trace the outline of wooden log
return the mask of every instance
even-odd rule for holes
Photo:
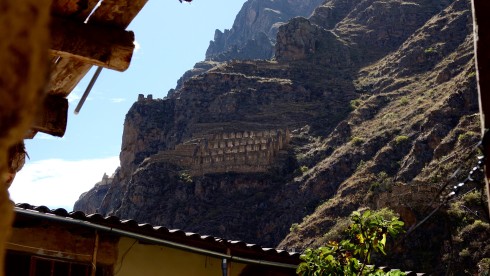
[[[66,98],[54,95],[48,95],[45,100],[43,110],[40,115],[36,119],[32,127],[33,130],[43,132],[55,136],[62,137],[65,132],[67,124],[68,110],[68,102]]]
[[[490,18],[487,13],[490,9],[490,1],[486,0],[472,0],[475,47],[478,89],[479,97],[482,132],[482,135],[490,129],[490,51],[487,50],[490,49]],[[485,149],[484,155],[486,156],[485,173],[486,177],[487,194],[489,204],[488,208],[490,209],[490,156],[490,139],[484,139],[484,144],[483,145]]]
[[[125,71],[129,66],[134,49],[134,33],[132,32],[123,30],[119,28],[80,23],[75,21],[57,17],[53,17],[51,27],[52,42],[51,45],[51,55],[63,58],[69,57],[86,63],[111,69],[119,71]]]

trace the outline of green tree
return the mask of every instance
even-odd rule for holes
[[[301,257],[302,262],[298,267],[297,274],[307,276],[336,275],[406,275],[399,271],[391,271],[387,273],[367,265],[371,263],[371,257],[373,252],[380,253],[386,255],[385,249],[387,236],[388,234],[394,238],[403,231],[403,227],[404,223],[395,216],[390,219],[386,219],[378,213],[367,210],[362,213],[358,211],[353,212],[351,215],[352,224],[346,229],[347,238],[339,242],[329,241],[326,246],[323,246],[317,249],[307,249]]]

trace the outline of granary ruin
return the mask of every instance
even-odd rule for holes
[[[274,130],[248,131],[234,132],[211,134],[189,140],[177,145],[174,149],[158,153],[150,158],[151,161],[165,161],[182,167],[189,170],[189,174],[194,176],[215,173],[235,172],[239,173],[264,172],[268,170],[273,162],[275,157],[286,148],[290,140],[290,134],[289,130]]]

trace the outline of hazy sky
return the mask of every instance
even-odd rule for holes
[[[129,69],[122,73],[104,69],[100,75],[81,111],[78,115],[74,115],[73,111],[95,70],[95,66],[72,92],[69,97],[70,106],[67,131],[63,138],[57,138],[40,133],[32,140],[26,140],[26,146],[30,159],[15,179],[10,191],[12,199],[17,203],[29,203],[35,205],[45,205],[51,208],[61,207],[70,210],[79,195],[89,189],[102,178],[104,173],[111,175],[119,164],[119,155],[125,114],[136,100],[139,94],[153,94],[153,98],[163,98],[168,90],[175,87],[177,81],[185,71],[192,68],[195,63],[204,59],[206,49],[213,38],[215,29],[230,29],[235,17],[245,0],[194,0],[191,4],[181,3],[177,0],[150,0],[127,29],[135,32],[137,46]]]

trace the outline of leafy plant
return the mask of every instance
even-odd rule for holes
[[[404,223],[395,216],[389,219],[379,213],[373,212],[367,210],[362,213],[358,211],[353,212],[351,215],[352,224],[346,229],[347,238],[339,242],[333,241],[329,241],[326,246],[321,247],[317,249],[307,249],[301,257],[302,263],[298,266],[297,273],[299,275],[311,276],[332,275],[406,275],[400,271],[391,271],[387,273],[368,265],[371,261],[371,257],[374,252],[386,255],[385,248],[388,234],[393,237],[402,232]]]

